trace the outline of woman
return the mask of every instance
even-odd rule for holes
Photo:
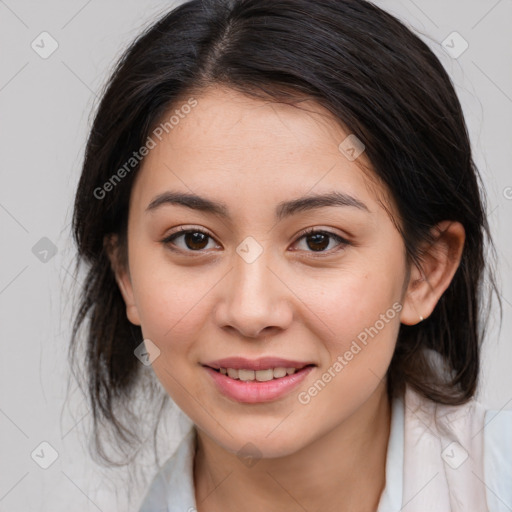
[[[89,265],[89,279],[72,338],[88,315],[87,352],[91,401],[97,426],[108,421],[125,441],[136,425],[121,422],[120,407],[132,403],[145,367],[150,364],[164,391],[194,423],[176,452],[154,478],[140,510],[193,511],[239,510],[464,511],[505,510],[512,505],[512,412],[491,413],[473,399],[478,384],[485,237],[489,232],[462,110],[448,75],[430,49],[394,17],[361,0],[271,0],[191,1],[178,6],[140,36],[122,58],[103,95],[91,132],[75,203],[74,230],[81,260]]]

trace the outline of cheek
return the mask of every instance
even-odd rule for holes
[[[159,349],[159,355],[152,363],[152,368],[156,376],[172,400],[191,418],[200,424],[205,422],[205,418],[197,415],[197,408],[190,399],[191,394],[197,395],[193,376],[196,368],[191,365],[195,340],[201,339],[200,330],[206,314],[205,308],[207,303],[205,295],[210,287],[203,278],[191,269],[181,268],[154,258],[150,264],[150,258],[137,260],[134,256],[134,267],[139,268],[133,272],[134,289],[144,338],[150,339]],[[144,265],[137,266],[136,261],[145,261]]]
[[[144,336],[154,341],[162,351],[180,348],[174,341],[183,340],[193,334],[200,324],[199,318],[204,314],[205,297],[215,284],[214,276],[209,275],[208,271],[199,267],[181,267],[171,263],[159,250],[140,249],[134,250],[130,265],[134,294]]]
[[[405,263],[396,258],[379,258],[379,262],[364,261],[359,267],[355,265],[341,272],[333,273],[331,279],[325,280],[315,295],[310,298],[310,307],[329,329],[323,328],[323,343],[327,353],[322,362],[322,375],[334,385],[329,384],[325,402],[319,403],[316,407],[327,407],[325,414],[329,413],[327,403],[344,403],[349,409],[372,392],[386,373],[393,355],[400,326],[401,296]]]
[[[339,419],[349,417],[374,391],[386,373],[392,358],[400,325],[400,312],[402,308],[400,301],[401,281],[387,272],[351,272],[331,281],[307,304],[323,320],[315,322],[323,334],[322,342],[327,352],[314,382],[302,390],[299,400],[301,404],[315,404],[310,408],[305,408],[304,413],[313,424],[320,416],[325,422],[324,428],[333,427]],[[319,307],[315,308],[315,300]]]
[[[326,333],[329,333],[330,344],[334,350],[339,346],[343,347],[362,332],[377,323],[378,330],[384,330],[382,321],[386,327],[390,323],[398,323],[397,305],[392,306],[400,301],[402,285],[402,274],[395,269],[377,268],[371,265],[364,265],[364,268],[338,271],[324,277],[313,290],[309,289],[308,295],[304,289],[303,297],[308,297],[307,303],[324,324]]]

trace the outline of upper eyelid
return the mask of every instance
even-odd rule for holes
[[[199,232],[204,234],[215,240],[215,236],[214,236],[208,231],[203,228],[195,227],[191,226],[193,227],[189,227],[185,228],[180,227],[175,231],[164,237],[163,241],[164,241],[172,237],[173,237],[191,232]]]
[[[311,228],[306,228],[300,231],[297,235],[298,238],[302,238],[302,237],[311,233],[324,233],[334,237],[337,237],[348,242],[349,237],[345,235],[340,234],[333,231],[329,228],[313,227],[309,227]]]
[[[339,234],[332,231],[328,228],[314,227],[308,227],[310,228],[305,228],[298,233],[296,237],[300,238],[308,234],[313,233],[325,233],[331,236],[336,236],[342,239],[347,239],[348,237]],[[195,227],[193,226],[189,228],[181,228],[181,227],[174,232],[164,237],[164,240],[179,234],[184,234],[190,232],[199,232],[205,234],[211,238],[215,240],[215,236],[203,228]]]

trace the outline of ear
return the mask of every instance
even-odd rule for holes
[[[138,312],[134,298],[133,290],[127,262],[125,263],[121,261],[120,255],[119,238],[117,234],[110,234],[105,236],[104,241],[104,246],[110,262],[112,270],[126,306],[126,314],[128,319],[132,324],[141,326],[141,324]]]
[[[426,318],[431,314],[440,298],[451,282],[460,262],[465,240],[465,230],[461,223],[453,221],[442,221],[432,228],[431,232],[434,237],[434,242],[422,248],[420,259],[421,263],[420,267],[413,265],[411,269],[409,280],[403,301],[403,307],[400,319],[403,324],[414,325]]]

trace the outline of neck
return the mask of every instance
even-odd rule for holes
[[[361,407],[349,418],[310,444],[287,456],[260,460],[252,467],[245,467],[235,454],[226,451],[203,432],[198,429],[197,446],[194,468],[197,512],[235,511],[254,512],[264,510],[279,510],[283,512],[306,510],[373,512],[377,509],[381,494],[385,484],[385,466],[390,427],[391,409],[384,381]]]

